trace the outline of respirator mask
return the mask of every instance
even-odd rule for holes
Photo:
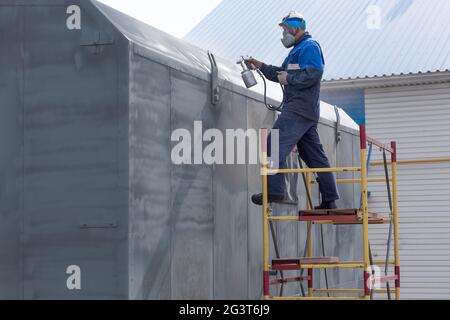
[[[296,41],[295,36],[295,34],[293,34],[290,32],[286,30],[283,31],[283,36],[281,40],[282,44],[287,48],[290,48],[294,46]]]

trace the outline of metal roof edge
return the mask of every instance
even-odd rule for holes
[[[373,77],[349,79],[329,80],[322,81],[322,90],[339,89],[359,89],[379,87],[406,86],[413,85],[428,84],[450,82],[450,70],[440,71],[421,73],[412,73],[408,74]]]

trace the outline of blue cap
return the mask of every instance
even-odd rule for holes
[[[299,28],[306,29],[306,21],[304,17],[300,14],[294,11],[292,11],[287,16],[283,18],[282,22],[279,24],[280,26],[284,25],[288,26],[292,28]]]

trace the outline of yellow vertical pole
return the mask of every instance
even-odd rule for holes
[[[267,129],[262,129],[261,141],[262,149],[262,178],[263,210],[262,214],[263,218],[263,292],[265,300],[269,299],[270,294],[269,259],[269,238],[268,203],[268,178],[267,174],[268,170],[267,149]]]
[[[312,222],[308,222],[307,226],[307,230],[309,230],[308,239],[308,257],[312,257],[313,255],[313,250],[312,229],[313,225]],[[308,296],[312,297],[314,293],[313,289],[313,269],[308,269]],[[306,182],[307,194],[311,195],[311,173],[307,171],[306,176]],[[306,207],[309,211],[312,209],[307,195],[306,203]]]
[[[367,165],[366,161],[367,153],[367,141],[366,130],[365,125],[360,125],[360,137],[361,159],[361,183],[362,199],[363,229],[363,249],[364,271],[364,299],[370,299],[370,290],[368,282],[370,276],[369,245],[368,222],[368,201],[367,178]]]
[[[394,244],[395,266],[395,274],[397,278],[395,282],[395,288],[396,300],[400,300],[400,270],[399,247],[399,239],[398,216],[398,204],[397,181],[397,149],[396,142],[391,142],[391,147],[393,151],[391,158],[392,184],[393,206],[394,231]]]

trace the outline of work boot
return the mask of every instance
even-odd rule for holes
[[[324,210],[328,209],[332,210],[333,209],[337,209],[337,206],[334,200],[332,201],[326,201],[328,202],[323,201],[320,206],[316,206],[315,209],[318,210]]]
[[[263,197],[262,193],[258,194],[254,194],[251,199],[252,199],[252,202],[257,205],[262,206],[263,202]],[[271,195],[269,194],[268,198],[268,202],[271,203],[277,202],[281,202],[284,200],[284,196],[275,195]]]

